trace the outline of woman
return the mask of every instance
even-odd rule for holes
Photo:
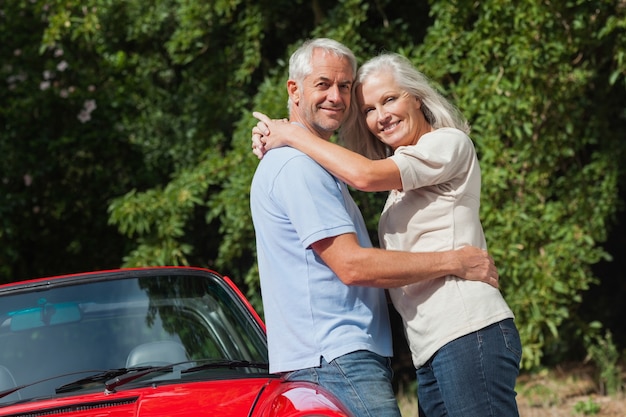
[[[354,110],[341,131],[341,138],[353,152],[308,133],[299,126],[269,119],[265,115],[254,113],[261,121],[253,130],[257,156],[276,146],[290,145],[307,154],[339,178],[357,189],[367,191],[390,190],[379,224],[380,245],[390,250],[426,251],[455,249],[467,245],[487,248],[479,216],[481,170],[469,134],[468,124],[455,107],[443,98],[408,60],[397,54],[383,54],[365,63],[358,72],[354,85]],[[484,283],[448,277],[389,290],[394,305],[402,317],[417,374],[420,414],[428,417],[443,416],[517,416],[515,385],[521,357],[521,344],[511,311],[498,289]]]

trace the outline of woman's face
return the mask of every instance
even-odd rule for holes
[[[415,97],[400,89],[391,73],[381,72],[371,75],[359,85],[356,92],[357,104],[368,128],[377,138],[395,150],[398,146],[414,145],[423,134],[432,130],[426,121],[421,110],[421,102]]]

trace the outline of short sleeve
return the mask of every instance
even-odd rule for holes
[[[449,128],[442,128],[422,136],[416,145],[399,147],[391,158],[399,168],[404,191],[448,182],[458,177],[466,174],[475,157],[475,150],[470,138],[463,132],[457,129]]]
[[[339,181],[327,171],[309,157],[303,155],[291,159],[283,167],[284,172],[278,176],[273,188],[272,194],[279,206],[284,208],[285,216],[289,219],[296,231],[302,244],[306,247],[322,239],[342,234],[355,232],[354,224],[347,210]]]

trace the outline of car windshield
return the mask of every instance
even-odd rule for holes
[[[196,366],[204,360],[231,361],[267,362],[267,348],[263,329],[233,290],[219,277],[203,270],[172,269],[96,274],[87,279],[83,277],[48,281],[0,293],[0,391],[37,382],[0,399],[0,403],[56,395],[55,388],[109,370],[160,366],[188,361],[189,367]],[[219,376],[224,378],[226,373],[267,374],[267,370],[260,367],[233,367]]]

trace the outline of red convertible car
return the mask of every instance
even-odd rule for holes
[[[268,373],[266,336],[263,322],[231,280],[207,269],[179,267],[126,269],[62,276],[0,285],[0,416],[158,416],[263,417],[312,416],[345,417],[350,415],[336,398],[318,386],[307,383],[287,382],[280,377]]]

